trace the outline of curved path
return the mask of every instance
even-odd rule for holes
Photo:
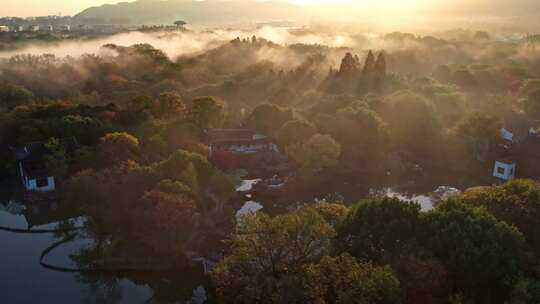
[[[131,271],[151,271],[151,269],[122,268],[114,269],[97,268],[89,269],[59,266],[47,263],[45,260],[49,254],[57,248],[76,239],[77,235],[75,232],[83,229],[83,227],[79,227],[58,229],[24,229],[0,226],[0,231],[4,231],[12,233],[25,234],[41,234],[64,233],[70,233],[61,240],[54,243],[43,250],[39,258],[39,263],[43,268],[57,272],[70,273],[115,273]],[[151,297],[143,302],[145,304],[152,303],[154,296],[152,295]]]
[[[80,227],[59,229],[23,229],[0,226],[0,231],[4,231],[13,233],[30,234],[66,233],[70,233],[62,239],[52,244],[43,250],[39,258],[39,262],[41,266],[47,269],[60,272],[73,273],[115,273],[126,272],[145,271],[168,270],[179,270],[175,268],[167,269],[158,269],[150,267],[137,267],[101,268],[98,267],[94,268],[81,268],[60,266],[51,264],[45,262],[46,258],[57,248],[76,239],[77,236],[75,232],[84,228]],[[159,264],[159,261],[155,262]]]
[[[68,228],[58,229],[28,229],[14,228],[2,226],[0,226],[0,231],[4,231],[16,233],[29,234],[38,234],[57,233],[70,232],[80,230],[83,228],[81,227]]]

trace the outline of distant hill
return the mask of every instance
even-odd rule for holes
[[[261,22],[277,20],[287,20],[299,18],[303,15],[299,6],[278,1],[260,2],[245,0],[208,0],[204,1],[184,0],[139,0],[134,2],[125,2],[113,5],[106,5],[88,8],[75,16],[75,21],[81,23],[105,24],[109,23],[120,24],[169,24],[176,20],[184,20],[191,24],[211,25],[226,24],[234,24],[252,22]]]

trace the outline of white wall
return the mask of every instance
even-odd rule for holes
[[[516,164],[514,163],[507,163],[496,161],[494,167],[493,176],[507,181],[515,178],[516,168]],[[499,172],[499,171],[503,171],[504,172]]]
[[[54,177],[51,176],[47,178],[48,180],[48,185],[44,187],[38,187],[37,184],[37,180],[35,179],[28,179],[26,185],[26,189],[29,191],[46,192],[50,192],[55,190],[55,182]]]

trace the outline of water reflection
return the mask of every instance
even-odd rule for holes
[[[45,304],[68,303],[141,303],[152,296],[152,292],[148,287],[139,286],[128,280],[116,280],[115,285],[99,283],[93,284],[82,279],[80,275],[73,273],[66,273],[53,271],[43,268],[39,263],[39,259],[43,250],[52,244],[60,240],[59,236],[52,233],[40,234],[25,234],[0,231],[0,263],[1,267],[0,276],[0,284],[2,292],[2,303],[41,303]],[[88,240],[78,240],[63,245],[54,250],[47,258],[47,262],[56,265],[75,266],[70,255],[88,245]],[[22,229],[27,229],[30,225],[23,214],[18,214],[4,205],[0,211],[0,226],[5,226]],[[44,225],[34,226],[33,229],[55,229],[59,223],[49,223]],[[109,298],[113,302],[103,302],[104,298]]]
[[[371,193],[372,196],[380,197],[385,196],[399,199],[403,201],[414,202],[420,204],[422,212],[427,212],[433,210],[436,206],[437,203],[453,195],[461,193],[461,191],[456,188],[447,186],[441,186],[433,191],[426,194],[408,194],[397,190],[392,188],[386,188],[379,190],[372,190]]]

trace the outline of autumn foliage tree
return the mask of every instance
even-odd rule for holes
[[[100,139],[100,142],[98,146],[98,151],[101,158],[104,163],[112,165],[116,165],[120,162],[132,159],[137,159],[140,150],[139,141],[136,137],[124,132],[118,132],[116,133],[110,133]]]
[[[216,288],[218,300],[223,303],[366,303],[399,303],[399,283],[388,268],[377,267],[367,263],[359,262],[348,255],[329,257],[331,240],[335,233],[331,225],[314,208],[303,208],[293,213],[273,218],[263,214],[246,218],[230,241],[231,253],[213,271],[212,278]]]
[[[193,100],[191,105],[188,110],[188,119],[190,120],[202,130],[219,127],[223,121],[224,115],[224,108],[222,104],[213,97],[201,97]]]

